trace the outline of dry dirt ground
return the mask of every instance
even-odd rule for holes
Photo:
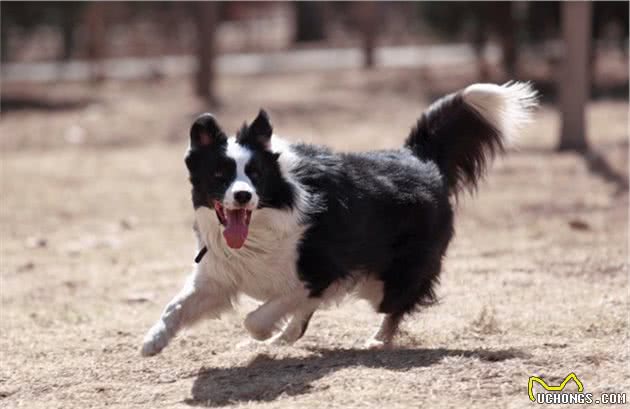
[[[60,84],[43,88],[50,102],[84,100],[85,105],[62,104],[58,110],[5,111],[0,122],[2,157],[0,236],[1,240],[0,407],[73,408],[101,407],[134,408],[228,406],[265,408],[322,407],[365,408],[510,408],[533,407],[527,396],[528,376],[537,375],[555,384],[574,371],[589,392],[630,392],[628,362],[627,193],[620,190],[628,167],[627,101],[594,101],[587,110],[590,138],[611,166],[594,174],[578,155],[552,153],[559,124],[556,110],[544,105],[516,150],[496,162],[476,197],[463,197],[458,206],[457,235],[448,253],[437,305],[407,319],[395,351],[366,351],[361,346],[377,325],[377,318],[364,303],[352,301],[316,314],[305,337],[291,348],[250,343],[240,321],[253,302],[245,299],[238,311],[216,321],[206,321],[180,335],[159,357],[141,358],[138,352],[143,335],[184,280],[194,257],[191,209],[183,159],[189,120],[202,106],[189,95],[189,82],[185,79],[151,83],[108,83],[96,89]],[[382,71],[367,75],[355,72],[222,78],[218,86],[223,105],[217,112],[232,132],[263,105],[270,111],[277,132],[292,140],[300,139],[355,150],[400,146],[413,121],[432,97],[465,84],[436,79],[421,86],[414,72]]]

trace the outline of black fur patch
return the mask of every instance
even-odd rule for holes
[[[245,172],[254,185],[259,196],[259,208],[293,209],[294,205],[295,195],[293,186],[283,177],[278,163],[279,154],[273,153],[261,148],[257,148],[253,151],[253,155],[245,168]]]
[[[268,151],[273,130],[268,114],[262,108],[259,113],[250,126],[245,123],[239,131],[236,136],[237,141],[242,145],[249,147],[256,150],[265,149]]]
[[[226,143],[216,145],[205,147],[198,149],[189,149],[185,159],[185,162],[189,171],[189,179],[192,185],[192,197],[193,205],[195,209],[201,206],[213,208],[212,202],[215,200],[222,201],[226,190],[234,179],[236,175],[236,164],[233,159],[226,155]]]
[[[406,149],[355,154],[333,154],[328,149],[298,144],[294,149],[302,159],[300,168],[296,169],[296,176],[307,189],[320,195],[325,207],[320,211],[310,215],[310,227],[305,233],[301,243],[298,264],[300,278],[307,283],[312,296],[319,296],[334,282],[353,274],[372,274],[385,283],[385,296],[380,307],[380,312],[405,313],[417,306],[431,303],[434,299],[433,288],[440,271],[441,260],[452,234],[452,211],[442,176],[434,163],[420,160]]]
[[[200,149],[200,148],[216,146],[225,144],[227,137],[212,114],[209,113],[205,113],[198,116],[191,127],[190,134],[190,146],[191,150]]]
[[[422,159],[433,160],[437,163],[447,180],[449,187],[455,194],[463,189],[476,190],[477,182],[483,175],[489,161],[498,152],[503,152],[504,148],[500,133],[476,111],[464,102],[461,92],[444,97],[435,103],[422,115],[406,140],[406,145],[410,148]]]
[[[189,172],[189,179],[192,185],[192,201],[195,209],[201,206],[212,207],[212,200],[221,200],[231,180],[233,180],[236,173],[236,165],[234,161],[226,156],[227,138],[215,118],[210,113],[204,113],[197,117],[191,126],[190,135],[190,146],[185,158],[185,162]]]

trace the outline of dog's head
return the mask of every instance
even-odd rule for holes
[[[194,209],[205,206],[215,210],[218,222],[224,227],[223,235],[229,247],[237,249],[242,247],[246,241],[252,214],[259,208],[291,208],[293,201],[293,192],[291,186],[284,178],[278,161],[280,153],[271,151],[272,126],[266,112],[262,109],[251,125],[244,124],[235,137],[228,138],[214,117],[208,113],[200,115],[193,123],[190,132],[190,146],[185,160],[193,188],[192,193]]]

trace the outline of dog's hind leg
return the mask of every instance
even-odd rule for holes
[[[441,252],[429,252],[420,253],[420,257],[413,255],[399,258],[396,263],[392,264],[389,269],[381,274],[383,295],[376,311],[385,314],[379,329],[365,345],[370,348],[390,348],[401,321],[405,315],[414,311],[419,307],[431,305],[435,301],[434,286],[437,282],[441,268]]]
[[[392,341],[396,333],[403,314],[397,314],[389,313],[384,316],[377,331],[365,344],[367,348],[374,349],[387,348],[392,345]],[[356,290],[358,298],[366,300],[377,312],[384,297],[384,282],[374,277],[370,277],[359,283]]]
[[[234,292],[203,274],[196,273],[190,276],[182,289],[169,303],[165,308],[160,318],[147,333],[144,340],[141,352],[143,356],[151,356],[159,353],[170,341],[182,327],[192,324],[205,316],[211,316],[218,317],[220,313],[231,306],[231,299]]]
[[[383,319],[377,332],[366,343],[366,347],[370,349],[383,349],[391,347],[393,339],[396,334],[402,318],[402,314],[386,314]]]
[[[384,282],[381,280],[371,276],[364,279],[358,283],[355,289],[356,294],[359,298],[364,300],[368,302],[375,310],[378,310],[379,306],[383,299],[384,295]]]

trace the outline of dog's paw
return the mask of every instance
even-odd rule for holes
[[[384,350],[391,349],[392,347],[392,342],[387,342],[374,338],[370,338],[364,345],[366,349],[375,350]]]
[[[247,315],[246,319],[244,320],[243,324],[245,328],[254,339],[260,341],[264,341],[272,337],[275,328],[272,325],[271,329],[268,325],[261,324],[260,320],[256,319],[255,312]]]
[[[244,326],[248,332],[251,336],[253,338],[258,341],[263,341],[267,340],[273,336],[273,332],[267,329],[258,327],[254,324],[244,321]]]
[[[274,337],[271,341],[272,344],[275,345],[287,346],[292,345],[299,340],[302,336],[304,332],[301,326],[291,322],[281,333]]]
[[[290,337],[286,337],[284,333],[280,334],[279,334],[268,341],[270,345],[281,346],[289,346],[294,344],[297,340],[297,339]]]
[[[146,357],[155,355],[161,352],[168,343],[170,338],[163,323],[159,322],[153,326],[146,335],[144,339],[141,351],[142,356]]]

